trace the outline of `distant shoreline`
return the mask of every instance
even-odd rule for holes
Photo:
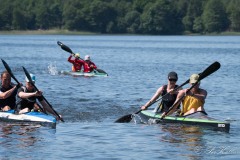
[[[54,30],[25,30],[27,31],[19,30],[4,31],[0,31],[0,35],[95,35],[99,33],[88,32],[80,31],[76,31],[60,30],[56,30],[52,29]]]
[[[104,34],[91,32],[81,31],[74,31],[64,30],[52,29],[50,30],[28,30],[24,31],[18,30],[4,31],[0,31],[0,35],[104,35]],[[180,35],[178,36],[188,36],[186,35],[193,36],[240,36],[240,32],[224,32],[220,33],[216,33],[206,34],[202,34],[188,33]],[[144,34],[129,34],[125,33],[127,34],[105,34],[107,35],[146,35]],[[162,36],[160,35],[151,35],[154,36]],[[168,36],[166,35],[161,35],[164,36]],[[171,36],[175,36],[173,35],[168,35]]]

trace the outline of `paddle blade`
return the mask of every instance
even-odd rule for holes
[[[12,78],[19,84],[21,84],[19,82],[13,74],[8,64],[2,59],[1,59],[4,66]]]
[[[131,121],[133,117],[132,114],[128,114],[130,115],[126,115],[122,117],[115,121],[115,123],[127,123]]]
[[[199,81],[203,79],[216,71],[221,67],[220,63],[216,61],[217,62],[215,62],[212,64],[201,73],[199,77]]]
[[[57,44],[60,46],[64,45],[59,41],[57,41]]]
[[[104,70],[100,69],[96,69],[99,73],[103,73],[108,75]]]
[[[131,121],[133,117],[133,114],[129,114],[130,115],[126,115],[122,117],[115,121],[115,123],[127,123]],[[136,112],[134,114],[137,114],[141,112],[143,110],[141,109]]]
[[[70,48],[59,41],[56,43],[64,50],[72,54],[73,53],[71,49]]]
[[[31,84],[34,84],[31,77],[29,73],[25,68],[26,67],[22,67],[24,71],[26,76]],[[38,90],[36,87],[35,88]]]

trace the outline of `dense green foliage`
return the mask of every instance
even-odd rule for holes
[[[72,31],[86,31],[102,33],[129,33],[144,34],[167,35],[190,33],[200,33],[200,34],[216,32],[231,31],[240,32],[240,0],[0,0],[0,30],[31,30],[66,29]]]

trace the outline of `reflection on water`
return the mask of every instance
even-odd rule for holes
[[[175,124],[172,124],[168,125],[161,125],[161,127],[162,131],[170,133],[165,136],[163,136],[161,141],[172,143],[186,143],[191,145],[195,145],[195,142],[198,142],[200,141],[199,136],[203,134],[203,132],[201,128],[197,126],[190,126]],[[198,144],[200,143],[196,143]]]
[[[162,142],[169,143],[173,145],[178,146],[178,151],[182,157],[184,157],[188,159],[194,159],[194,160],[202,158],[200,154],[196,154],[196,149],[200,147],[201,148],[205,146],[204,139],[203,141],[204,132],[201,127],[195,126],[186,125],[174,124],[167,124],[165,125],[159,125],[161,129],[162,133],[166,133],[161,136],[160,137],[160,142]]]
[[[53,132],[55,135],[55,129],[51,129],[48,127],[44,127],[40,125],[36,125],[30,124],[32,125],[26,125],[1,122],[0,125],[0,154],[5,152],[4,151],[4,150],[7,151],[10,149],[11,151],[14,146],[14,152],[18,152],[22,150],[23,149],[31,150],[31,146],[34,146],[36,142],[42,141],[42,137],[41,132],[44,131],[44,128],[47,128],[48,133],[52,134]],[[48,134],[44,135],[45,136]]]
[[[0,133],[1,140],[0,143],[2,147],[6,146],[7,147],[11,142],[12,144],[13,140],[17,147],[24,148],[32,145],[38,140],[37,137],[32,134],[34,132],[41,126],[39,125],[23,125],[5,124],[1,124],[0,127],[1,132]]]

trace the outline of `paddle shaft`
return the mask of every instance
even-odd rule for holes
[[[33,82],[29,73],[24,66],[23,69],[28,79],[34,88],[38,91],[39,91],[39,90]],[[60,116],[53,108],[51,105],[43,95],[42,96],[43,98],[48,105],[52,110],[57,117],[63,122],[64,122],[63,118],[61,117]]]

